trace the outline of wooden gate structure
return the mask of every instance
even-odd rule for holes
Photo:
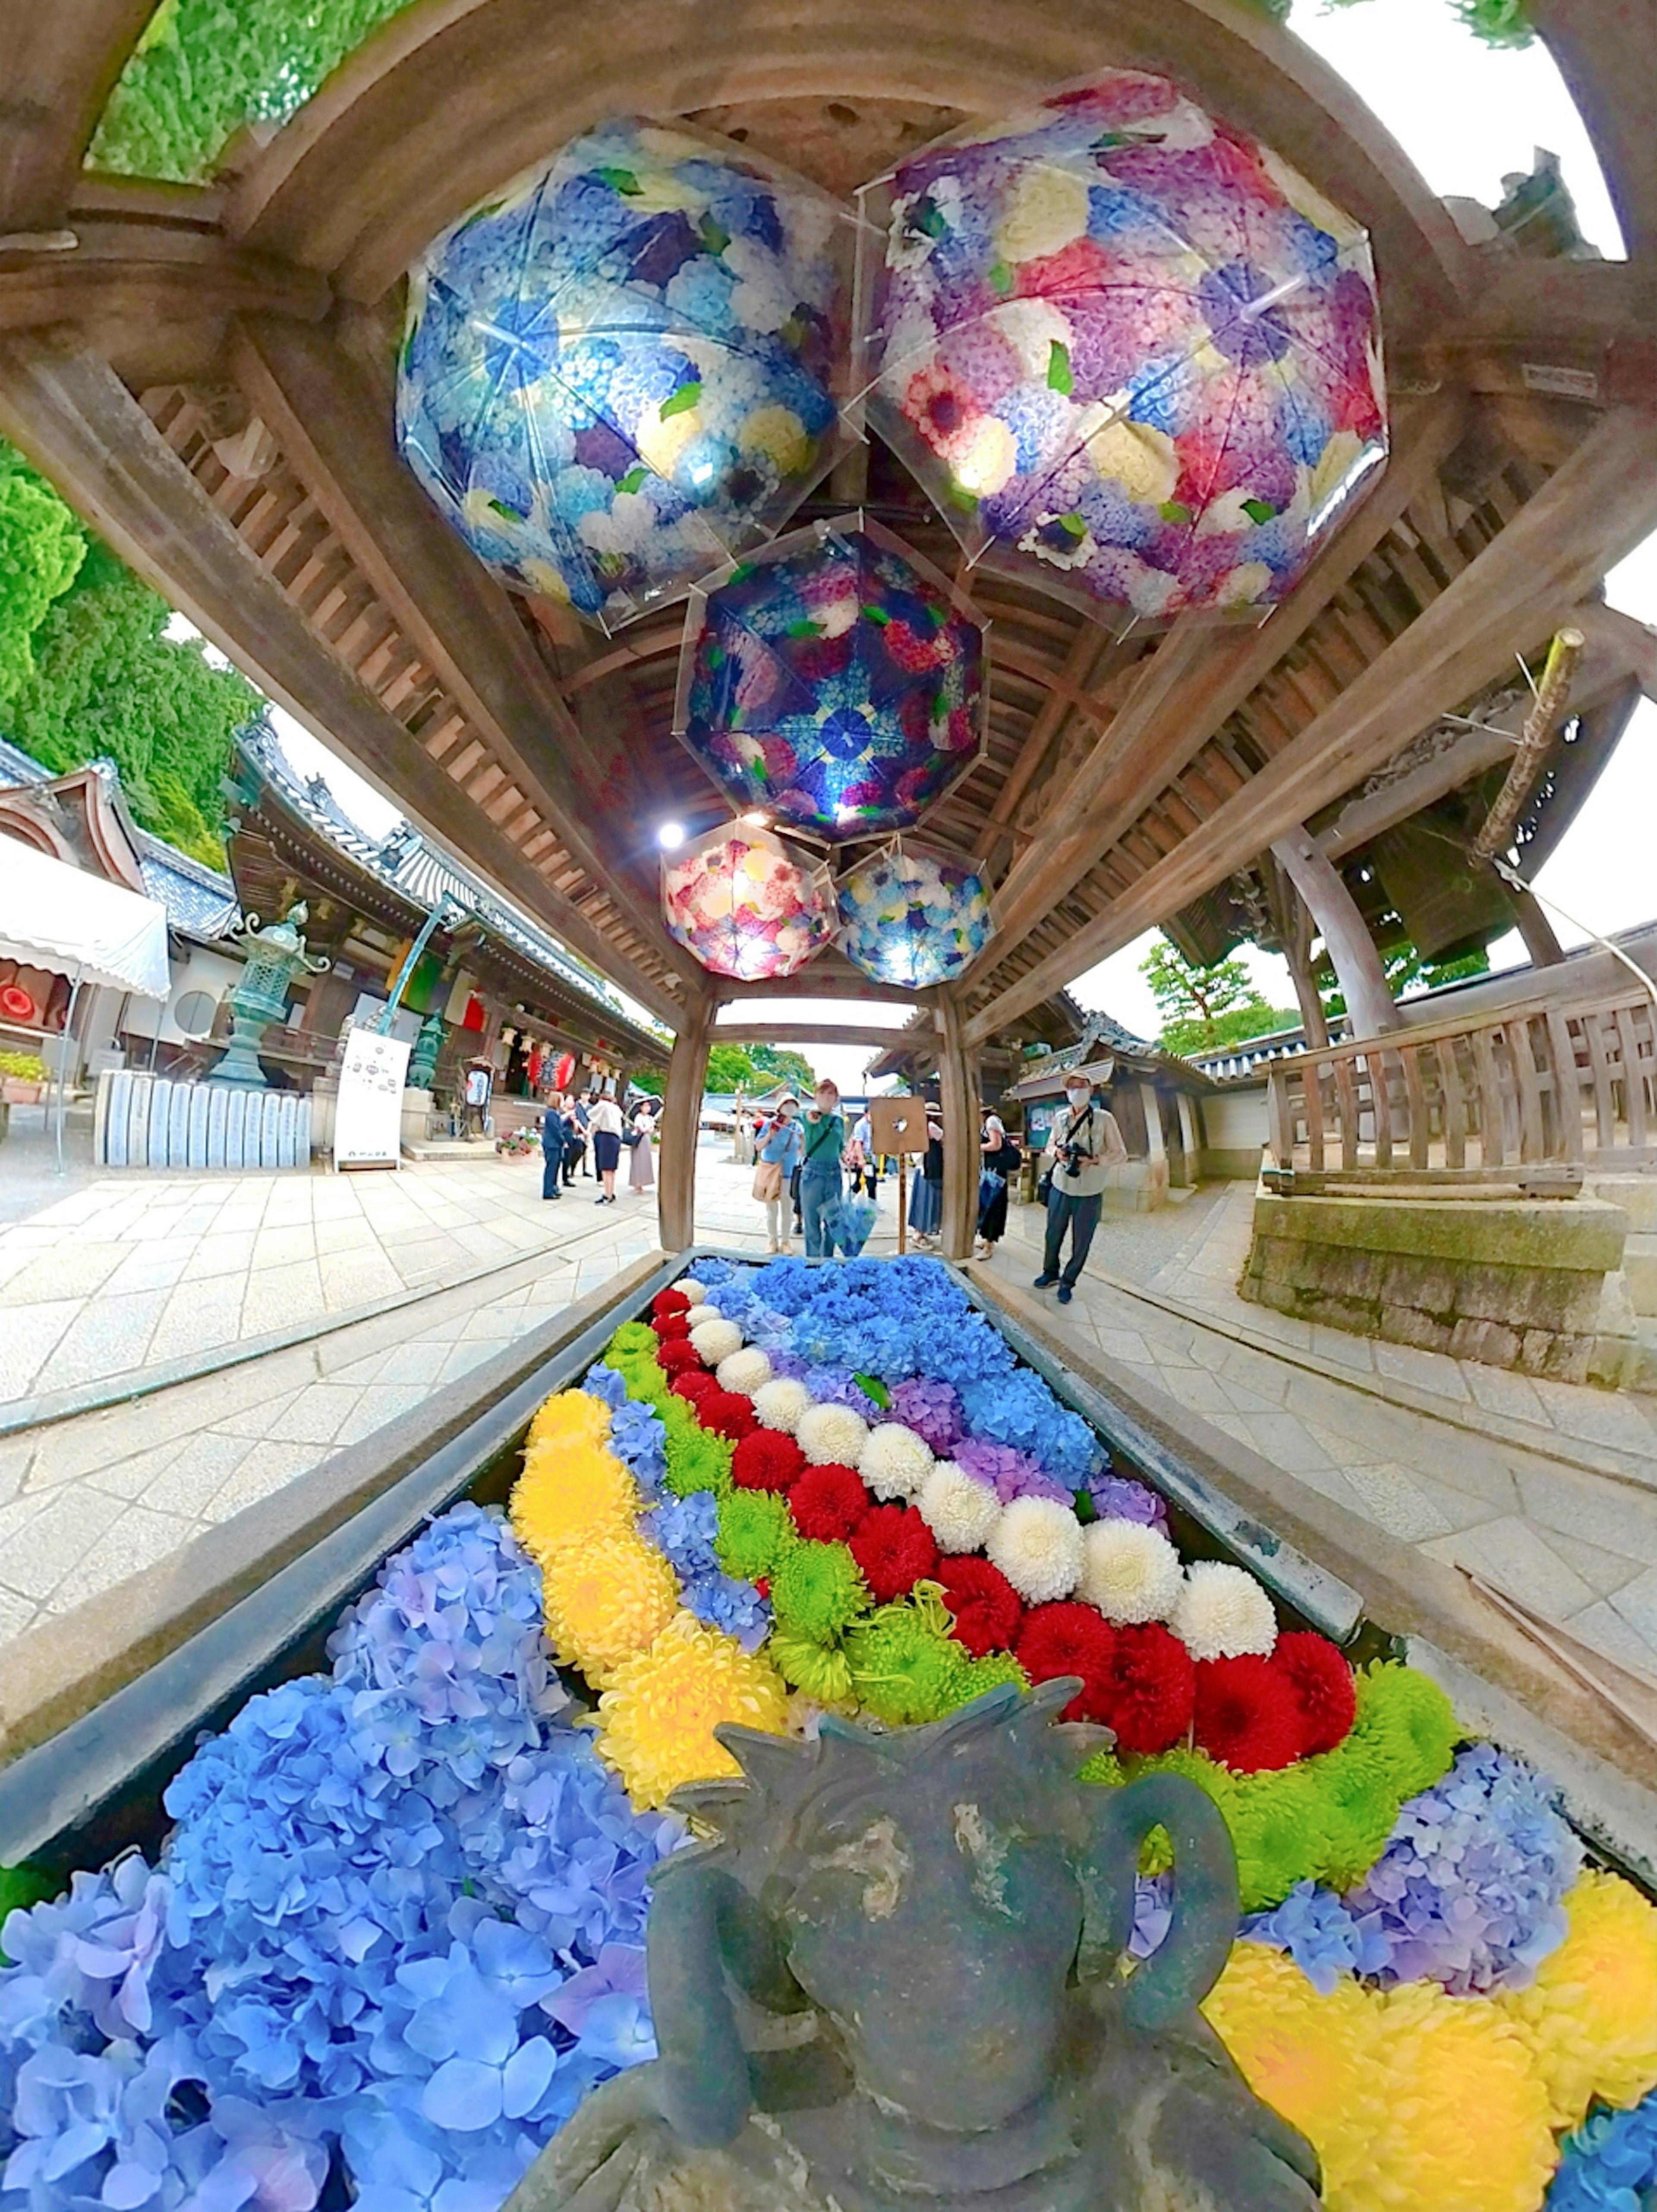
[[[1595,605],[1604,573],[1657,526],[1657,137],[1649,128],[1657,27],[1651,0],[1531,0],[1530,12],[1585,117],[1628,243],[1627,262],[1529,258],[1502,240],[1472,247],[1354,91],[1281,27],[1227,0],[759,0],[730,9],[657,0],[412,0],[287,121],[236,148],[234,167],[202,187],[98,175],[85,157],[109,90],[149,21],[154,0],[0,0],[0,429],[214,642],[419,822],[675,1031],[660,1189],[665,1241],[689,1242],[696,1111],[716,1012],[746,989],[711,979],[666,933],[658,907],[653,824],[721,812],[671,726],[679,617],[646,617],[612,641],[586,635],[551,604],[510,597],[448,531],[395,453],[390,381],[406,268],[479,198],[608,114],[688,115],[780,156],[841,193],[942,131],[1110,64],[1156,70],[1276,149],[1369,230],[1386,327],[1393,441],[1387,469],[1269,619],[1253,629],[1187,623],[1124,638],[1023,578],[975,572],[973,592],[992,623],[992,729],[980,761],[925,825],[926,837],[987,865],[998,933],[960,982],[929,994],[882,993],[830,952],[789,987],[807,1024],[813,996],[919,999],[937,1026],[950,1149],[946,1243],[968,1249],[974,1195],[974,1054],[1079,974],[1362,788],[1443,717],[1462,713],[1568,619],[1593,617],[1602,702],[1624,714],[1652,661],[1651,634]],[[1281,1091],[1284,1152],[1466,1151],[1532,1146],[1553,1115],[1565,1144],[1634,1144],[1636,1112],[1652,1115],[1648,1018],[1624,1004],[1471,1033],[1314,1056]],[[954,541],[891,456],[874,447],[835,479],[831,512],[863,500],[932,559],[954,562]]]

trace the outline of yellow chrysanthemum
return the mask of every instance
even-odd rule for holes
[[[1324,2202],[1332,2212],[1348,2212],[1365,2201],[1358,2193],[1369,2167],[1375,2136],[1386,2122],[1374,2093],[1375,2010],[1356,1982],[1344,1978],[1328,1998],[1319,1996],[1291,1959],[1259,1943],[1236,1943],[1220,1979],[1201,2008],[1255,2094],[1302,2132],[1316,2148],[1324,2170]]]
[[[572,1545],[584,1545],[600,1536],[630,1536],[641,1503],[632,1474],[606,1447],[586,1441],[544,1438],[526,1447],[523,1468],[511,1495],[509,1511],[513,1531],[527,1553],[544,1568]]]
[[[610,1420],[609,1407],[598,1397],[583,1390],[573,1389],[554,1395],[543,1402],[531,1420],[526,1440],[526,1449],[543,1442],[586,1442],[601,1444],[608,1439]]]
[[[1569,1928],[1564,1942],[1543,1961],[1530,1988],[1502,1994],[1496,2001],[1524,2038],[1549,2095],[1555,2128],[1575,2128],[1596,2095],[1611,2106],[1630,2106],[1657,2085],[1657,1910],[1621,1877],[1591,1870],[1583,1874],[1564,1899]]]
[[[1486,2000],[1450,1998],[1432,1984],[1417,1982],[1381,1995],[1344,1978],[1327,1998],[1318,1995],[1288,1957],[1254,1944],[1240,1943],[1203,2008],[1254,2091],[1311,2141],[1323,2165],[1323,2203],[1333,2212],[1537,2212],[1556,2160],[1545,2091],[1520,2037],[1496,2006]]]
[[[692,1781],[736,1776],[737,1764],[713,1737],[713,1727],[727,1721],[775,1734],[786,1733],[789,1695],[778,1670],[762,1654],[746,1655],[734,1639],[680,1610],[648,1649],[618,1667],[598,1703],[599,1749],[620,1774],[636,1808],[642,1810],[664,1807],[673,1790]]]
[[[604,1687],[622,1662],[646,1650],[678,1610],[678,1586],[672,1568],[660,1553],[629,1530],[561,1547],[543,1563],[543,1601],[548,1637],[560,1659],[575,1665],[598,1686]]]

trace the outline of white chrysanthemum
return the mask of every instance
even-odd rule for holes
[[[706,1364],[716,1367],[720,1361],[740,1350],[744,1341],[741,1329],[735,1322],[716,1315],[693,1326],[689,1340]]]
[[[974,1553],[984,1546],[1000,1517],[1002,1508],[992,1487],[973,1478],[952,1461],[936,1460],[919,1496],[918,1507],[942,1552],[949,1553]]]
[[[857,1467],[873,1494],[881,1500],[892,1501],[913,1498],[923,1485],[934,1462],[933,1455],[922,1438],[900,1423],[877,1425],[870,1433]]]
[[[756,1415],[762,1426],[795,1434],[801,1417],[814,1403],[804,1382],[792,1377],[777,1377],[763,1384],[753,1395]]]
[[[1064,1598],[1074,1589],[1083,1569],[1083,1532],[1071,1508],[1050,1498],[1016,1498],[1001,1513],[985,1546],[988,1558],[1030,1604],[1041,1603]]]
[[[855,1469],[858,1466],[870,1432],[862,1418],[847,1407],[834,1403],[813,1405],[801,1416],[795,1433],[809,1464],[842,1463]]]
[[[1172,1543],[1156,1528],[1125,1519],[1109,1518],[1096,1521],[1083,1530],[1083,1565],[1078,1595],[1114,1623],[1126,1625],[1166,1620],[1181,1597],[1185,1583],[1179,1557]]]
[[[707,1295],[706,1286],[695,1279],[684,1278],[675,1286],[683,1291],[691,1308],[695,1309],[704,1303]]]
[[[771,1362],[767,1353],[758,1346],[749,1346],[729,1354],[717,1364],[717,1378],[722,1389],[750,1396],[771,1380],[772,1373]]]
[[[1242,1568],[1222,1562],[1199,1561],[1187,1568],[1183,1589],[1169,1617],[1169,1626],[1195,1659],[1202,1661],[1251,1655],[1269,1656],[1276,1645],[1277,1621],[1272,1601],[1263,1587]]]

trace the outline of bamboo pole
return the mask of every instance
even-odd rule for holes
[[[1476,856],[1488,861],[1508,848],[1523,807],[1534,786],[1554,730],[1567,705],[1571,681],[1585,643],[1584,632],[1572,625],[1558,629],[1551,641],[1533,704],[1522,727],[1518,745],[1502,787],[1474,842]]]

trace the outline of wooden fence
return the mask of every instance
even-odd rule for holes
[[[1303,1176],[1352,1175],[1478,1181],[1557,1164],[1559,1182],[1580,1181],[1581,1168],[1657,1167],[1657,1010],[1650,994],[1630,986],[1577,1005],[1540,998],[1506,1007],[1482,1020],[1423,1024],[1272,1063],[1269,1072],[1269,1146],[1275,1169]]]

